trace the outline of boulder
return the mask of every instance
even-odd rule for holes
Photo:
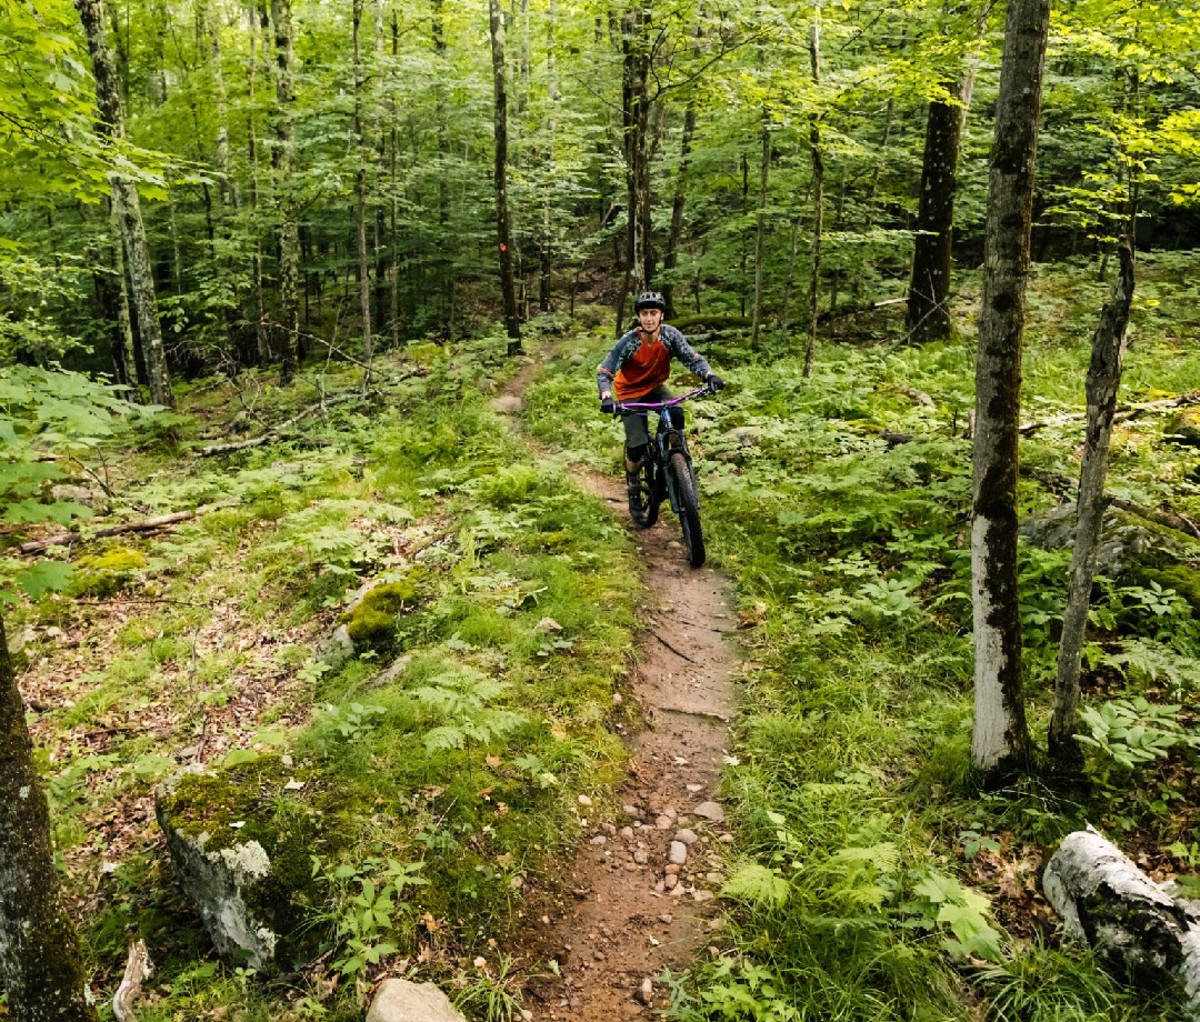
[[[1110,842],[1092,828],[1068,835],[1047,863],[1043,876],[1043,889],[1050,904],[1060,916],[1066,934],[1095,948],[1101,960],[1114,972],[1147,989],[1154,990],[1166,983],[1180,982],[1189,999],[1189,1018],[1200,1021],[1200,927],[1189,912],[1162,886],[1154,882]]]
[[[318,897],[311,874],[311,854],[325,850],[319,835],[316,810],[309,806],[291,774],[276,757],[263,757],[218,771],[194,765],[167,781],[156,791],[156,819],[164,834],[174,869],[183,889],[196,908],[218,952],[231,961],[245,961],[258,970],[271,971],[279,964],[292,964],[314,951],[302,943],[316,941],[312,928],[304,928]],[[278,793],[276,798],[263,798],[265,792]]]
[[[379,988],[366,1017],[366,1022],[466,1022],[465,1017],[455,1009],[448,997],[433,983],[418,984],[403,979],[389,978]]]
[[[1176,413],[1165,423],[1164,436],[1167,440],[1181,446],[1194,447],[1200,447],[1200,408],[1185,408]]]

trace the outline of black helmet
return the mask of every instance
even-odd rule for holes
[[[637,299],[635,305],[635,312],[639,312],[648,308],[655,308],[665,312],[665,301],[662,294],[656,291],[645,291],[640,294]]]

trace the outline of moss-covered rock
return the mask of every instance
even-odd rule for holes
[[[76,562],[74,575],[67,592],[74,596],[88,596],[99,599],[103,599],[127,588],[147,565],[147,559],[142,552],[123,546],[116,546],[96,555],[82,557]]]
[[[182,886],[196,906],[218,951],[229,959],[246,961],[262,971],[297,964],[314,956],[316,933],[305,925],[320,904],[311,869],[311,855],[328,853],[339,833],[321,799],[305,789],[287,788],[291,775],[278,758],[268,757],[225,769],[185,771],[167,782],[157,791],[156,814]]]
[[[1193,447],[1200,447],[1200,408],[1190,407],[1181,410],[1171,416],[1166,423],[1164,429],[1164,435],[1166,439],[1182,446]]]
[[[395,642],[396,628],[396,618],[401,614],[412,609],[418,601],[418,577],[413,573],[401,579],[375,586],[366,592],[358,602],[342,616],[347,634],[356,647],[385,651],[391,649]]]

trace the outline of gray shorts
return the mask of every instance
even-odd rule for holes
[[[621,416],[625,432],[627,450],[643,447],[649,443],[648,418],[650,413],[644,411],[626,413]],[[660,385],[652,391],[635,399],[630,399],[632,403],[668,401],[673,396],[666,385]],[[673,409],[671,418],[682,428],[682,409]]]

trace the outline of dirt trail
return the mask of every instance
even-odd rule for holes
[[[719,845],[729,839],[714,791],[724,755],[734,702],[733,673],[741,661],[729,637],[736,627],[731,583],[713,570],[688,568],[676,517],[665,507],[661,522],[649,530],[632,529],[645,567],[647,606],[636,654],[637,664],[622,698],[637,702],[646,728],[628,739],[632,754],[629,776],[621,791],[622,813],[616,821],[588,821],[569,876],[563,876],[559,898],[528,937],[542,962],[555,960],[560,972],[529,983],[525,1006],[534,1019],[597,1022],[633,1018],[665,1003],[667,992],[654,977],[666,969],[679,973],[710,943],[721,921],[714,911],[713,888],[721,882]],[[584,485],[608,501],[615,515],[628,523],[623,479],[584,474]],[[537,371],[533,364],[519,372],[493,406],[519,415],[520,397]]]

